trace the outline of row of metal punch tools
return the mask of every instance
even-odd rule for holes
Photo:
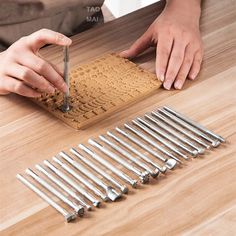
[[[79,144],[77,148],[70,148],[70,154],[62,151],[51,159],[54,161],[44,160],[42,164],[37,164],[35,168],[37,172],[29,168],[24,172],[35,181],[30,181],[21,174],[17,174],[17,178],[28,187],[64,216],[65,221],[69,222],[73,220],[78,216],[84,216],[85,209],[92,210],[92,205],[98,208],[102,201],[115,201],[128,193],[128,184],[135,189],[139,181],[143,184],[148,183],[150,176],[155,178],[160,174],[164,174],[169,170],[173,170],[176,165],[181,164],[186,160],[192,157],[194,158],[205,153],[206,149],[217,148],[220,144],[225,142],[224,138],[216,134],[180,113],[168,107],[164,106],[124,124],[123,127],[116,127],[114,131],[109,131],[104,135],[100,135],[98,141],[93,139],[88,140],[89,145]],[[60,205],[60,200],[68,206],[68,210]],[[122,166],[126,171],[118,167]],[[137,179],[131,176],[137,176]]]

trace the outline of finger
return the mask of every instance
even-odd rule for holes
[[[197,76],[200,70],[203,57],[202,54],[202,52],[197,52],[194,57],[194,58],[191,69],[190,70],[189,75],[189,79],[194,80],[195,80],[195,79]]]
[[[54,93],[55,91],[55,89],[46,79],[39,75],[29,68],[22,66],[18,64],[13,64],[13,65],[9,67],[10,68],[6,70],[7,75],[15,78],[22,81],[31,87],[39,89],[41,91],[49,93]]]
[[[46,29],[42,29],[28,36],[27,39],[28,44],[29,44],[34,52],[38,51],[40,48],[47,44],[52,44],[64,46],[69,46],[72,42],[72,40],[64,35],[60,33],[50,30]]]
[[[0,95],[5,95],[10,93],[11,92],[7,90],[5,84],[5,82],[6,78],[2,77],[0,79]]]
[[[130,48],[120,53],[120,56],[126,58],[131,58],[135,57],[144,51],[151,46],[152,42],[151,34],[150,30],[147,30],[141,37],[132,44]]]
[[[160,36],[158,39],[158,41],[156,51],[156,74],[159,79],[163,82],[165,78],[165,75],[171,50],[173,42],[173,38],[160,35]]]
[[[19,63],[23,64],[22,65],[31,69],[37,73],[42,76],[54,86],[60,90],[60,91],[65,92],[67,91],[67,86],[63,79],[63,77],[47,62],[41,58],[34,55],[35,54],[30,54],[24,56]]]
[[[54,70],[60,75],[63,77],[64,75],[62,70],[60,69],[62,68],[60,68],[56,65],[49,61],[45,58],[43,58],[40,54],[39,52],[37,55],[37,56],[44,60],[51,65]]]
[[[174,85],[176,89],[181,89],[183,86],[191,68],[192,63],[193,63],[194,54],[192,48],[188,45],[185,50],[185,52],[184,59],[179,71],[176,79]]]
[[[181,42],[181,40],[175,39],[174,40],[173,46],[168,64],[167,70],[165,78],[164,87],[165,88],[169,90],[171,87],[175,79],[183,62],[185,50],[186,45]]]
[[[64,75],[62,70],[56,65],[48,61],[47,61],[57,73],[63,77]]]
[[[3,89],[6,91],[12,92],[23,96],[30,97],[40,97],[41,95],[42,94],[33,89],[28,86],[23,82],[11,77],[5,77],[4,80],[4,85]]]

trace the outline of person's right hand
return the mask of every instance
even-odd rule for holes
[[[53,93],[56,88],[63,92],[67,92],[67,87],[63,79],[62,74],[56,67],[42,58],[38,52],[40,48],[47,44],[54,44],[64,46],[70,45],[73,42],[69,38],[57,32],[45,29],[42,29],[28,36],[23,37],[10,46],[6,51],[0,53],[0,94],[16,93],[23,96],[30,97],[39,97],[42,92]]]

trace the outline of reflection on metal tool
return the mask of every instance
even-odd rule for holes
[[[68,223],[76,218],[76,214],[73,212],[69,212],[59,205],[47,195],[33,184],[23,177],[22,175],[18,174],[17,173],[16,178],[19,180],[25,185],[29,188],[44,200],[50,205],[54,208],[65,217],[64,218]]]
[[[108,130],[105,135],[99,133],[98,137],[100,141],[90,138],[87,140],[90,146],[78,144],[82,154],[74,148],[70,148],[71,155],[61,151],[58,155],[53,157],[54,165],[50,161],[44,160],[43,165],[37,164],[35,165],[37,172],[27,168],[26,173],[34,179],[37,183],[36,185],[19,174],[16,176],[20,181],[62,214],[67,222],[71,221],[78,216],[84,215],[84,207],[91,211],[91,207],[86,201],[90,201],[94,206],[99,207],[100,201],[90,193],[91,191],[105,201],[109,200],[115,201],[121,197],[123,193],[127,193],[129,189],[123,182],[129,183],[135,189],[138,181],[129,175],[134,174],[139,177],[142,183],[148,183],[150,174],[153,177],[157,177],[159,173],[165,174],[167,170],[174,170],[178,163],[185,164],[185,160],[192,157],[196,158],[200,154],[204,154],[205,150],[218,146],[226,140],[223,137],[211,131],[171,108],[165,106],[142,115],[123,123],[123,128],[115,127],[114,132]],[[65,79],[69,86],[68,75],[68,65],[69,59],[68,52],[68,48],[65,48]],[[69,95],[69,91],[65,95],[63,112],[66,112],[71,108],[68,100]],[[75,211],[68,211],[54,200],[55,197],[59,199]],[[44,188],[49,191],[50,195],[42,189]],[[120,177],[119,181],[112,176]],[[36,174],[40,171],[43,176]],[[179,157],[184,158],[184,160],[180,160]]]
[[[201,125],[185,116],[174,110],[166,106],[163,107],[163,108],[179,118],[189,124],[205,133],[217,139],[221,142],[225,142],[225,140],[222,136],[218,135],[211,131],[207,129]]]
[[[70,90],[69,89],[70,84],[69,79],[69,46],[65,46],[64,49],[64,80],[67,86],[67,91],[64,95],[64,99],[63,104],[61,107],[61,111],[64,112],[68,112],[71,108],[70,104],[69,103]]]

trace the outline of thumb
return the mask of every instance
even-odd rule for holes
[[[69,46],[72,42],[73,41],[69,38],[60,33],[50,30],[46,29],[42,29],[40,30],[35,32],[28,37],[28,42],[29,46],[31,46],[34,51],[38,51],[39,49],[47,44],[52,44],[64,46]]]
[[[119,55],[122,57],[127,58],[131,58],[135,57],[143,52],[151,46],[152,36],[151,38],[151,33],[148,29],[144,34],[133,43],[130,48],[126,50],[121,52]]]

